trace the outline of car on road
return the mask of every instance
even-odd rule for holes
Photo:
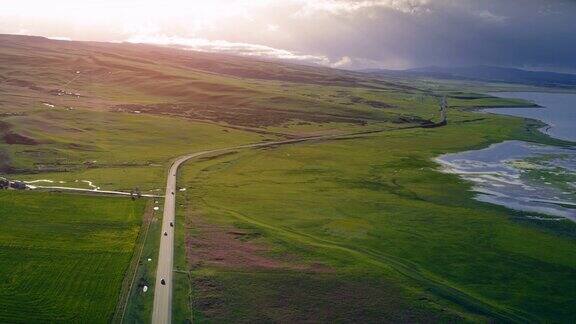
[[[173,227],[174,226],[173,222],[170,222],[170,226]]]
[[[165,279],[161,279],[161,281],[160,281],[162,285],[165,285],[166,284]]]
[[[167,236],[167,232],[164,232],[164,236]]]

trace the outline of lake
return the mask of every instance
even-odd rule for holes
[[[443,155],[435,160],[441,164],[444,172],[457,174],[473,184],[473,189],[477,194],[475,199],[485,202],[504,206],[524,212],[527,217],[551,220],[569,219],[576,222],[576,147],[563,148],[520,141],[505,141],[483,149]],[[549,124],[541,130],[553,137],[576,142],[576,94],[530,93],[507,92],[494,94],[503,97],[527,99],[543,107],[541,108],[496,108],[483,110],[488,112],[537,119]]]
[[[490,93],[490,95],[502,97],[523,99],[531,101],[543,107],[541,108],[530,107],[528,108],[499,108],[485,109],[482,111],[493,113],[538,119],[550,125],[541,130],[553,137],[566,140],[576,141],[576,94],[539,93],[537,92],[500,92],[498,93]]]

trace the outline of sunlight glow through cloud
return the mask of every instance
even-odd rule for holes
[[[574,60],[576,39],[573,18],[576,13],[576,1],[566,0],[297,0],[53,0],[17,0],[4,4],[0,10],[0,33],[37,35],[67,39],[121,42],[125,41],[187,46],[192,49],[297,61],[343,68],[403,68],[427,65],[455,65],[476,64],[543,67],[553,65],[562,68],[576,70],[576,64]]]
[[[341,13],[347,13],[363,9],[376,8],[384,8],[396,10],[403,13],[416,14],[431,11],[427,6],[430,0],[359,0],[355,1],[333,0],[301,0],[303,7],[300,13],[307,14],[312,14],[319,11],[329,12],[338,14]]]
[[[294,17],[322,12],[333,14],[341,14],[373,7],[384,7],[408,13],[416,11],[429,0],[231,0],[214,0],[210,1],[190,0],[169,0],[161,2],[154,0],[87,0],[80,2],[73,0],[63,0],[52,2],[33,0],[21,0],[6,8],[0,15],[8,20],[22,21],[28,19],[34,22],[28,28],[7,32],[23,34],[39,34],[35,30],[42,29],[41,35],[57,39],[97,40],[120,41],[166,45],[179,45],[201,51],[212,51],[302,62],[344,68],[351,66],[355,60],[346,55],[329,58],[324,55],[303,54],[299,52],[251,42],[224,40],[215,35],[204,37],[206,33],[210,34],[229,21],[253,22],[262,20],[261,30],[271,33],[277,33],[282,28],[274,21],[267,21],[261,17],[270,8],[290,8]],[[96,30],[108,35],[107,40],[97,32],[92,32],[89,38],[75,31],[83,29]],[[68,25],[74,26],[73,33],[66,29]],[[44,28],[52,22],[51,28]]]
[[[192,50],[208,52],[216,52],[249,56],[253,56],[273,59],[290,60],[299,61],[303,63],[310,63],[329,66],[340,66],[343,64],[332,64],[328,58],[323,56],[317,56],[300,54],[286,50],[274,48],[269,46],[245,43],[230,42],[223,40],[210,40],[199,38],[167,37],[169,36],[133,36],[126,41],[133,43],[144,43],[162,45],[180,45]]]

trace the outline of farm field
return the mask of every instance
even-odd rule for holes
[[[139,231],[145,202],[141,200],[132,201],[126,198],[97,197],[51,193],[0,191],[0,289],[0,322],[82,322],[105,323],[111,319],[118,299],[122,282],[133,252],[135,241]]]
[[[332,321],[347,320],[374,322],[386,316],[390,321],[457,320],[484,321],[490,319],[509,321],[574,321],[576,255],[575,226],[567,220],[556,225],[566,236],[510,210],[474,201],[468,185],[454,176],[439,173],[432,158],[442,153],[483,146],[507,138],[536,139],[520,119],[488,116],[476,122],[451,124],[445,128],[390,131],[353,139],[300,144],[248,151],[192,163],[183,168],[182,183],[188,187],[185,200],[189,201],[187,223],[189,228],[186,240],[193,299],[191,306],[194,318],[214,322],[230,321],[249,322],[262,318],[277,321]],[[330,310],[318,314],[317,309]]]

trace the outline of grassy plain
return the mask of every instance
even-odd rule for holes
[[[47,193],[0,191],[0,283],[0,322],[94,322],[101,323],[108,322],[112,317],[125,273],[132,255],[144,208],[144,200],[132,201],[128,199]]]
[[[507,138],[534,139],[520,119],[482,115],[482,119],[435,129],[416,129],[386,132],[356,139],[293,145],[245,152],[185,166],[184,174],[191,203],[198,211],[194,217],[219,224],[223,232],[239,231],[250,237],[247,244],[265,244],[267,248],[258,252],[279,263],[277,267],[267,267],[255,262],[239,265],[231,255],[223,261],[204,256],[203,263],[190,268],[198,300],[194,305],[198,317],[217,322],[235,319],[247,323],[263,316],[273,321],[309,320],[336,321],[347,319],[375,322],[387,316],[389,321],[405,319],[422,320],[428,316],[433,319],[532,321],[574,322],[575,309],[571,302],[576,296],[576,242],[537,226],[524,226],[529,222],[525,215],[473,200],[468,185],[455,176],[439,173],[431,159],[443,153],[484,146]],[[377,281],[368,284],[359,278],[386,278],[384,288],[374,291],[361,286],[379,287]],[[317,308],[324,310],[344,299],[352,308],[341,308],[337,311],[316,313]],[[191,253],[208,242],[201,241],[190,247]],[[190,237],[199,237],[198,229],[190,228]],[[394,301],[411,305],[387,307]],[[316,272],[318,262],[329,270]],[[350,294],[330,288],[338,285]],[[307,292],[295,293],[294,285]],[[278,311],[278,317],[267,317]]]
[[[156,116],[136,116],[125,113],[116,114],[86,110],[79,111],[53,110],[30,113],[25,116],[5,118],[4,121],[13,125],[16,131],[22,128],[22,132],[35,139],[39,144],[35,145],[12,144],[3,146],[8,154],[13,172],[21,173],[17,177],[24,180],[47,179],[55,181],[65,181],[71,186],[80,186],[69,183],[78,180],[90,180],[104,189],[130,189],[136,187],[145,190],[161,188],[164,183],[164,169],[171,158],[192,151],[215,147],[224,147],[236,144],[261,140],[263,136],[236,130],[228,130],[219,126],[201,123],[193,123],[175,118]]]
[[[156,191],[164,186],[166,168],[171,158],[185,153],[269,140],[323,134],[387,130],[354,138],[242,151],[198,160],[186,165],[178,182],[189,190],[179,193],[174,317],[177,321],[240,322],[340,322],[351,321],[376,322],[487,321],[574,321],[575,261],[573,227],[536,222],[523,215],[472,200],[468,185],[454,176],[439,173],[431,158],[443,153],[480,147],[509,138],[561,144],[536,132],[532,121],[470,113],[477,106],[522,106],[527,102],[489,97],[477,91],[504,89],[502,85],[436,83],[428,80],[382,80],[351,72],[140,45],[68,42],[0,34],[0,172],[8,177],[28,180],[49,179],[83,187],[75,180],[90,180],[103,189]],[[22,266],[21,276],[8,269],[0,273],[0,287],[7,282],[38,294],[15,305],[0,291],[0,319],[16,320],[21,313],[39,314],[38,320],[108,320],[132,251],[141,213],[133,219],[117,219],[116,211],[138,207],[126,199],[12,192],[1,195],[13,204],[1,205],[5,246],[26,245],[0,261],[3,270]],[[140,285],[153,282],[160,223],[152,221],[143,254],[147,261],[140,264],[126,315],[128,323],[149,320],[153,287],[145,295]],[[440,128],[417,128],[437,118],[438,96],[448,95],[450,125]],[[77,238],[76,226],[84,232],[96,231],[106,239]],[[52,272],[67,273],[74,267],[74,277],[46,277]],[[53,294],[59,286],[68,287],[61,301]],[[101,225],[85,228],[79,217]],[[17,258],[41,260],[28,267]],[[117,240],[127,226],[120,250]],[[113,270],[95,273],[91,270],[100,267]],[[106,303],[91,303],[105,295]],[[74,316],[79,311],[92,318]]]

